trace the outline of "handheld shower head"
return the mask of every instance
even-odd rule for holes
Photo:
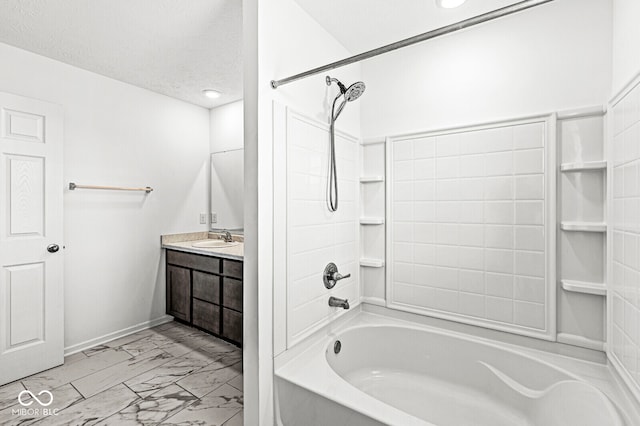
[[[365,84],[362,82],[357,82],[349,86],[349,87],[344,94],[347,101],[351,102],[359,98],[364,92],[366,88]]]

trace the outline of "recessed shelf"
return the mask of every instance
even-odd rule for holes
[[[587,294],[606,296],[606,288],[605,284],[601,283],[588,282],[571,280],[561,280],[562,288],[566,291]]]
[[[365,177],[361,177],[360,180],[361,183],[367,183],[384,182],[384,176],[367,176]]]
[[[600,160],[602,161],[579,162],[565,163],[561,164],[561,172],[574,172],[596,170],[603,170],[607,168],[607,160]]]
[[[360,261],[360,266],[365,267],[377,268],[381,268],[384,267],[384,261],[380,259],[366,258],[361,258]]]
[[[385,222],[384,218],[372,217],[364,217],[360,218],[360,224],[363,225],[383,225]]]
[[[602,222],[589,222],[567,221],[562,221],[560,225],[561,230],[565,231],[574,232],[606,232],[606,223]]]

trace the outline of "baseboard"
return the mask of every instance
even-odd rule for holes
[[[164,316],[129,327],[92,339],[64,348],[64,355],[68,356],[101,344],[150,328],[172,321],[174,317],[165,314]]]

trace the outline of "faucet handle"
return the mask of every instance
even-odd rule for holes
[[[338,281],[350,277],[351,275],[350,273],[344,276],[339,273],[337,266],[333,263],[329,263],[325,268],[323,276],[323,280],[324,284],[327,289],[332,289],[336,285]]]

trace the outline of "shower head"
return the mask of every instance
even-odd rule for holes
[[[357,82],[353,84],[345,91],[344,95],[347,101],[351,102],[357,99],[362,95],[366,88],[365,84],[362,82]]]

